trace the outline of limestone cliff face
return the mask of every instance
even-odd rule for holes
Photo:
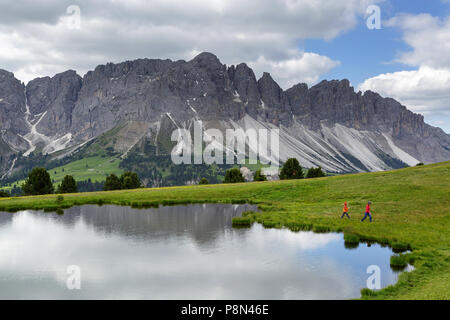
[[[78,98],[78,94],[81,89],[81,77],[74,71],[66,71],[66,72],[58,74],[53,77],[38,78],[29,82],[26,88],[27,101],[31,114],[36,115],[46,113],[37,126],[38,131],[47,136],[63,135],[71,131],[73,109]]]
[[[28,129],[24,119],[25,107],[25,95],[24,97],[25,87],[21,82],[15,78],[13,74],[4,70],[0,70],[0,121],[1,139],[13,149],[26,148],[26,142],[19,136],[27,133]]]
[[[12,150],[23,152],[32,150],[29,144],[36,144],[42,151],[49,153],[82,143],[119,126],[133,129],[121,129],[120,151],[129,150],[141,137],[154,135],[154,140],[166,133],[160,131],[169,123],[174,127],[188,127],[193,119],[202,119],[207,126],[223,128],[237,126],[280,127],[283,132],[280,148],[284,157],[297,156],[305,166],[320,165],[329,170],[342,171],[361,171],[389,169],[398,160],[412,164],[416,161],[431,162],[450,160],[450,137],[440,129],[427,125],[422,116],[411,112],[395,100],[382,97],[375,92],[356,93],[347,80],[323,81],[310,88],[305,84],[298,84],[284,91],[267,72],[258,80],[252,70],[244,63],[234,66],[226,66],[212,53],[202,53],[190,61],[181,61],[142,59],[115,64],[100,65],[82,78],[72,70],[57,75],[33,80],[26,87],[6,71],[0,71],[0,127],[2,131],[2,141]],[[3,148],[1,153],[8,154],[12,153]]]

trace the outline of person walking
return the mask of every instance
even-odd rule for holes
[[[362,223],[368,216],[370,221],[371,223],[372,221],[372,216],[370,211],[371,211],[370,205],[373,204],[369,201],[367,204],[364,217],[363,218],[361,221]]]
[[[350,219],[348,212],[349,210],[347,203],[348,202],[344,202],[343,213],[341,217],[341,219],[345,216],[347,216],[348,219]]]

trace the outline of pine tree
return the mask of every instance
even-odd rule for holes
[[[29,175],[28,178],[22,186],[22,191],[24,195],[40,195],[51,194],[54,192],[54,188],[52,182],[48,173],[44,168],[34,168]]]
[[[114,174],[112,174],[107,177],[103,188],[105,190],[103,191],[120,190],[121,188],[121,182],[119,178]]]
[[[77,184],[75,180],[72,176],[68,175],[66,175],[61,183],[58,188],[57,193],[77,193],[78,191]]]
[[[322,171],[321,167],[317,167],[319,168],[310,168],[307,173],[306,177],[307,179],[311,178],[315,178],[324,177],[326,176],[324,172]]]
[[[284,164],[280,173],[280,179],[282,180],[295,179],[303,179],[304,177],[303,170],[299,163],[297,159],[293,158],[289,158]]]
[[[140,188],[142,183],[141,182],[136,172],[126,171],[128,172],[123,173],[120,178],[121,188],[124,189],[135,189]]]
[[[234,168],[226,171],[225,177],[224,179],[224,183],[236,183],[245,182],[245,180],[243,176],[238,168]]]

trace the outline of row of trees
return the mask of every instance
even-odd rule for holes
[[[55,190],[49,174],[45,168],[33,168],[24,184],[22,186],[22,195],[40,195],[51,194],[55,192]],[[78,191],[77,184],[74,178],[70,175],[66,175],[60,185],[57,187],[56,192],[60,194],[65,193],[77,193]]]
[[[116,190],[131,189],[136,189],[142,187],[142,184],[138,176],[135,172],[128,171],[124,173],[119,177],[114,174],[109,175],[106,179],[103,190],[106,191]]]
[[[298,160],[294,158],[289,158],[284,164],[281,170],[280,175],[280,179],[283,180],[311,178],[317,178],[326,176],[324,172],[322,171],[321,167],[315,168],[310,168],[305,175],[303,169],[300,165]]]
[[[224,183],[236,183],[245,182],[245,178],[244,177],[238,168],[231,168],[233,169],[226,170],[225,175],[223,182]],[[256,181],[267,181],[267,177],[261,173],[261,169],[259,169],[255,172],[253,180]],[[209,183],[208,179],[204,178],[203,178],[199,181],[199,185],[204,185]]]
[[[0,191],[0,198],[3,197],[10,197],[10,194],[8,192],[1,190]]]
[[[45,168],[33,168],[24,184],[22,186],[22,195],[40,195],[51,194],[55,192],[55,190],[49,174]],[[125,172],[119,177],[113,174],[107,177],[106,181],[103,188],[105,190],[134,189],[141,187],[141,182],[137,174],[133,172]],[[60,194],[69,193],[78,193],[78,185],[72,175],[66,175],[63,179],[60,185],[56,188],[56,193]]]
[[[298,159],[292,158],[286,161],[283,166],[280,172],[280,180],[299,179],[307,179],[314,178],[325,177],[326,175],[320,167],[316,168],[310,168],[305,174],[303,169],[300,165]],[[233,168],[226,171],[225,177],[223,183],[238,183],[245,182],[245,179],[242,174],[238,168]],[[267,177],[261,173],[261,169],[258,169],[254,174],[253,181],[267,181]],[[208,184],[208,179],[202,178],[199,184]]]
[[[53,194],[55,190],[49,174],[45,168],[33,168],[27,179],[21,188],[23,195],[36,195]],[[280,176],[280,180],[324,177],[325,175],[321,168],[310,168],[305,174],[297,159],[291,158],[286,161],[281,169]],[[142,184],[137,173],[128,170],[119,177],[114,174],[109,175],[103,185],[103,191],[115,190],[134,189],[142,187]],[[57,194],[70,193],[78,193],[78,184],[72,176],[66,175],[56,190]],[[245,179],[238,168],[233,168],[225,171],[224,183],[236,183],[245,182]],[[267,181],[267,177],[263,174],[259,168],[254,174],[253,181]],[[8,192],[0,191],[0,197],[9,197]],[[209,184],[206,178],[202,178],[199,184]]]
[[[146,143],[137,147],[137,151],[130,152],[125,159],[122,160],[119,166],[123,170],[136,172],[141,177],[145,177],[147,186],[164,187],[170,186],[183,185],[205,178],[209,183],[214,184],[221,183],[227,169],[230,169],[234,166],[224,164],[220,165],[216,164],[211,165],[203,164],[181,164],[177,165],[173,163],[170,155],[154,155],[155,147]]]

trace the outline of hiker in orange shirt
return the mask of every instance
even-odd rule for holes
[[[348,212],[349,209],[347,205],[347,201],[346,203],[345,201],[343,209],[343,213],[341,217],[341,219],[345,216],[347,216],[348,219],[350,219]]]

